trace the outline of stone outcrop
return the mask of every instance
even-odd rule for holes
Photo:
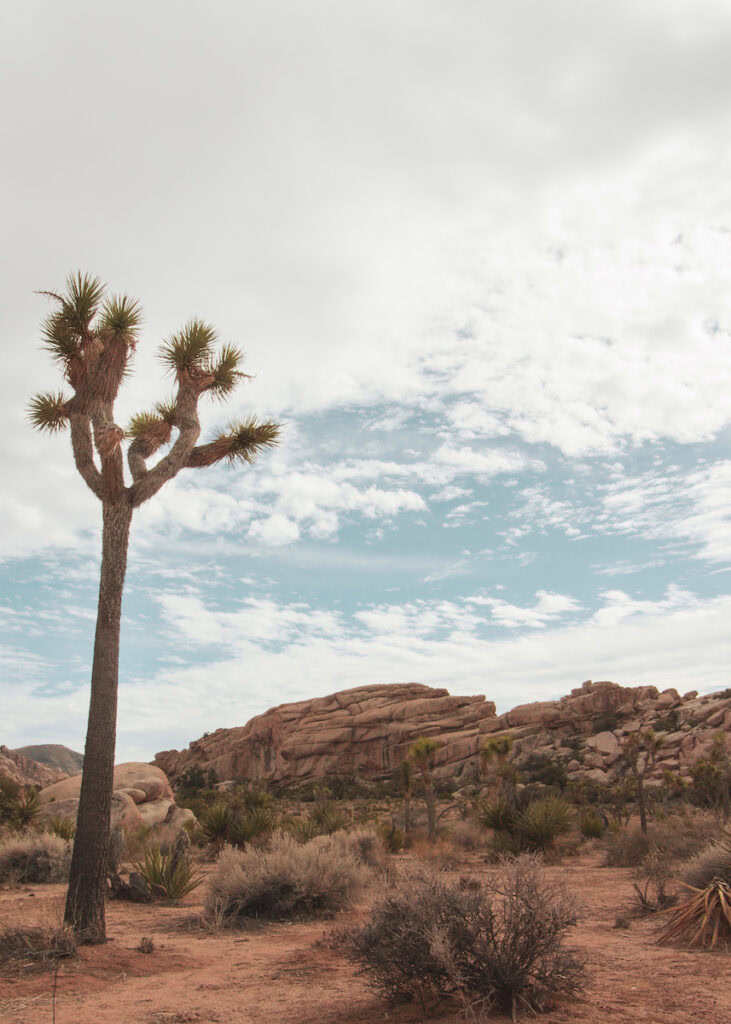
[[[4,745],[0,745],[0,777],[5,777],[22,786],[47,786],[66,778],[66,773],[56,768],[40,763],[17,751],[11,750]]]
[[[168,778],[160,768],[149,764],[132,762],[115,766],[114,775],[114,788],[111,819],[113,827],[120,826],[128,830],[133,830],[142,826],[166,827],[165,831],[174,834],[188,820],[194,820],[193,812],[176,806]],[[41,790],[39,794],[41,819],[55,817],[75,817],[78,809],[81,776],[77,775],[62,780]]]
[[[518,765],[539,754],[564,763],[569,778],[611,782],[624,771],[621,745],[632,730],[660,727],[662,743],[653,775],[658,779],[669,766],[687,777],[691,763],[709,752],[715,736],[721,731],[731,752],[731,692],[699,696],[694,690],[682,697],[673,688],[661,692],[654,686],[626,687],[610,682],[586,682],[561,699],[521,705],[498,716],[494,704],[482,696],[452,697],[447,691],[414,683],[359,687],[325,697],[274,707],[241,727],[217,730],[191,743],[187,750],[158,752],[153,762],[175,781],[191,768],[214,769],[221,780],[266,780],[276,785],[304,783],[334,775],[376,780],[389,778],[418,736],[436,737],[442,744],[435,757],[435,777],[470,782],[478,776],[480,751],[489,738],[509,733],[515,741],[512,756]]]

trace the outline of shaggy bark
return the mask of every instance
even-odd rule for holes
[[[74,930],[82,942],[97,943],[105,940],[105,891],[107,874],[116,731],[116,721],[121,610],[132,510],[131,503],[126,499],[116,504],[104,503],[103,508],[103,544],[98,609],[95,637],[89,713],[78,815],[64,919]]]

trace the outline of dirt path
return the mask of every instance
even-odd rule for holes
[[[271,925],[252,932],[205,932],[190,920],[201,908],[194,895],[180,907],[146,906],[110,902],[108,913],[109,943],[102,947],[82,949],[79,959],[63,962],[57,979],[56,1024],[342,1024],[405,1024],[423,1019],[415,1007],[390,1008],[369,991],[350,965],[328,943],[329,932],[360,920],[368,902],[333,921]],[[652,920],[634,920],[628,930],[612,927],[631,891],[630,872],[581,863],[566,869],[570,884],[583,898],[587,914],[569,940],[587,956],[591,980],[581,999],[562,1006],[540,1018],[547,1024],[570,1021],[585,1024],[725,1024],[731,1022],[731,958],[726,954],[710,954],[656,946]],[[0,1023],[5,1024],[52,1024],[52,973],[0,978]],[[0,891],[0,922],[47,920],[61,911],[64,886],[38,886],[31,890]],[[461,1019],[454,1006],[444,1006],[427,1020],[455,1024]],[[144,935],[154,939],[154,952],[145,955],[135,949]],[[503,1024],[506,1019],[497,1014],[489,1018]],[[475,862],[470,867],[476,871],[486,870]]]

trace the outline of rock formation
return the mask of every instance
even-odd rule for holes
[[[47,786],[60,780],[66,778],[66,773],[58,769],[38,762],[18,751],[9,750],[5,745],[0,745],[0,777],[5,777],[22,786],[36,785]]]
[[[478,777],[480,750],[490,737],[508,733],[516,740],[512,756],[518,765],[532,755],[545,755],[565,764],[569,778],[611,782],[621,770],[621,744],[628,732],[649,726],[662,727],[662,742],[653,775],[658,779],[668,767],[687,777],[690,764],[709,752],[715,733],[722,731],[731,752],[731,691],[699,697],[694,691],[681,697],[673,688],[660,692],[655,686],[626,687],[610,682],[588,682],[561,699],[521,705],[498,716],[493,703],[480,696],[459,697],[418,683],[364,686],[320,698],[277,706],[238,728],[220,729],[191,743],[187,750],[158,752],[153,762],[175,781],[191,768],[214,769],[220,779],[266,780],[276,785],[302,783],[331,776],[352,776],[374,780],[388,778],[418,736],[434,736],[443,743],[435,757],[437,779],[453,778],[461,783]]]
[[[194,820],[193,812],[176,806],[171,788],[165,773],[159,768],[149,764],[132,762],[115,766],[111,822],[113,827],[121,826],[128,830],[133,830],[142,826],[165,826],[165,836],[168,832],[173,836],[187,820]],[[56,817],[75,817],[78,810],[81,774],[61,780],[41,790],[39,797],[41,806],[39,814],[40,819]]]

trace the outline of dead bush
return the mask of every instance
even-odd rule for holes
[[[71,855],[71,844],[55,834],[27,832],[23,834],[9,837],[0,843],[0,882],[21,883],[39,883],[64,881],[68,877]]]
[[[484,831],[477,823],[466,820],[456,822],[449,825],[449,837],[456,848],[467,852],[471,852],[484,850],[487,844],[487,838]]]
[[[385,869],[387,862],[387,852],[384,837],[374,829],[360,828],[352,831],[337,833],[333,839],[342,843],[363,866],[377,870]],[[322,837],[313,841],[322,843],[331,837]]]
[[[76,942],[71,927],[64,925],[54,925],[29,927],[20,925],[16,926],[10,925],[0,929],[0,970],[6,971],[25,970],[35,967],[40,968],[54,964],[61,958],[72,956],[76,953]]]
[[[467,1008],[488,1011],[492,1006],[515,1015],[518,1008],[533,1012],[548,1010],[558,996],[578,993],[584,980],[584,962],[572,951],[563,947],[565,931],[577,921],[577,904],[562,883],[549,883],[534,856],[523,855],[503,864],[495,877],[476,888],[448,882],[436,875],[412,876],[393,888],[372,910],[369,922],[349,935],[346,947],[349,955],[372,986],[391,1002],[417,1000],[423,1005],[451,993],[458,994]]]
[[[731,887],[731,843],[717,842],[711,844],[687,861],[680,865],[677,874],[681,881],[695,888],[704,889],[715,879],[719,879]]]
[[[279,919],[310,916],[319,912],[334,912],[346,906],[367,878],[367,871],[353,852],[340,837],[322,837],[301,845],[290,835],[280,832],[274,834],[268,848],[251,848],[241,851],[225,848],[210,879],[206,899],[206,912],[211,916],[216,915],[225,924],[233,925],[256,919]]]
[[[651,825],[645,834],[638,827],[623,829],[607,836],[605,866],[618,867],[639,867],[651,851],[657,850],[668,863],[676,863],[687,859],[697,853],[708,842],[703,834],[686,828],[681,819],[670,817],[665,822]]]

